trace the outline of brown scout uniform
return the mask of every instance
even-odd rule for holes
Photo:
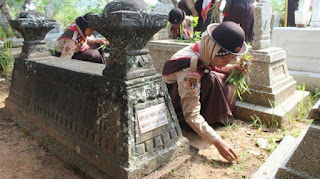
[[[105,63],[104,53],[102,49],[103,48],[99,48],[100,44],[91,44],[89,46],[88,42],[91,43],[90,42],[86,36],[85,36],[77,24],[72,24],[69,28],[58,40],[58,42],[56,46],[56,51],[55,56],[65,58],[72,59],[76,59],[84,61],[88,61],[96,63]]]
[[[230,85],[223,83],[227,76],[227,75],[217,72],[207,68],[203,68],[201,60],[199,58],[199,54],[194,45],[186,47],[175,54],[172,59],[166,62],[163,72],[163,76],[167,84],[172,100],[174,106],[179,119],[180,120],[184,118],[187,123],[206,141],[211,144],[220,138],[220,137],[209,124],[212,124],[216,122],[228,122],[232,121],[232,114],[231,109],[234,104],[230,99],[232,98],[234,88]]]

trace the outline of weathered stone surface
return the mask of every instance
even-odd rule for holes
[[[257,171],[252,175],[251,179],[269,179],[274,178],[275,174],[277,173],[278,169],[288,157],[290,153],[293,153],[294,149],[295,148],[297,144],[296,139],[292,136],[286,136],[272,153]]]
[[[313,119],[320,120],[320,99],[312,108],[310,111],[309,116],[308,114],[308,119]]]
[[[288,138],[288,136],[284,139],[276,149],[269,157],[263,165],[259,169],[251,178],[253,179],[268,178],[296,178],[300,179],[305,178],[319,178],[320,174],[318,165],[320,159],[319,154],[319,146],[320,124],[319,122],[320,116],[314,116],[314,112],[318,112],[320,115],[320,100],[314,106],[308,117],[316,120],[309,127],[307,131],[302,132],[297,139],[292,137]]]
[[[38,57],[51,56],[50,55],[45,45],[45,43],[44,39],[46,35],[49,31],[55,27],[55,25],[54,21],[52,21],[44,20],[44,16],[41,14],[35,11],[30,11],[26,12],[22,12],[19,17],[15,20],[10,20],[10,23],[11,27],[15,29],[21,33],[24,39],[22,50],[20,57],[25,58],[33,58]]]
[[[160,40],[169,39],[169,34],[168,36],[167,28],[164,28],[162,29],[153,36],[151,40]],[[149,53],[151,53],[150,51]]]
[[[286,164],[279,169],[276,175],[276,178],[320,178],[320,165],[318,165],[320,161],[319,153],[320,149],[320,124],[319,120],[315,120],[310,126],[307,132],[297,148],[290,158],[288,160]]]
[[[158,73],[162,73],[163,67],[165,62],[171,58],[175,53],[181,49],[190,45],[192,44],[186,43],[177,42],[173,40],[151,40],[153,41],[149,41],[146,47],[149,49],[149,54],[152,56],[153,60],[154,67],[155,67]]]

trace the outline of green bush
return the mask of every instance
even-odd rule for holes
[[[5,34],[3,30],[0,26],[0,38],[4,43],[4,45],[0,51],[0,71],[2,74],[6,74],[10,73],[11,69],[13,64],[12,64],[14,59],[11,55],[12,43],[8,41],[6,41],[7,39],[6,32]]]

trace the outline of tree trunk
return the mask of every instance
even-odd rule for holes
[[[11,10],[8,4],[8,0],[0,0],[0,9],[2,13],[0,14],[3,14],[7,21],[9,22],[9,20],[13,20],[13,16],[12,15]],[[11,34],[6,32],[10,32],[10,30],[9,26],[6,25],[2,26],[2,22],[1,25],[4,30],[7,34],[9,37],[10,35]],[[22,37],[21,34],[20,34],[15,30],[14,29],[14,34],[18,37]]]

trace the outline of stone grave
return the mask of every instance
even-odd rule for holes
[[[6,100],[6,110],[12,114],[14,120],[24,129],[47,147],[68,163],[93,178],[140,178],[149,174],[171,161],[184,161],[188,159],[189,145],[188,140],[181,135],[181,130],[165,83],[161,75],[156,73],[149,51],[145,47],[148,41],[157,31],[166,26],[167,20],[167,14],[151,13],[148,7],[142,0],[116,0],[107,4],[102,15],[92,15],[89,19],[89,24],[110,41],[110,56],[106,65],[49,56],[44,57],[43,54],[29,49],[28,45],[33,44],[37,47],[41,46],[45,35],[51,28],[47,20],[40,21],[33,19],[18,19],[11,22],[20,32],[25,33],[29,28],[28,35],[24,36],[25,40],[22,55],[16,59],[9,96]],[[37,34],[45,34],[36,40],[32,39]]]
[[[253,63],[251,72],[249,73],[250,83],[250,90],[251,94],[247,93],[243,95],[243,101],[236,101],[235,118],[251,121],[253,117],[257,117],[263,121],[271,125],[280,124],[283,120],[287,118],[287,114],[291,113],[294,114],[298,103],[309,95],[309,92],[305,91],[304,92],[296,90],[296,82],[288,73],[287,65],[285,60],[286,52],[280,48],[271,47],[270,32],[271,6],[268,0],[263,0],[255,6],[254,35],[250,53],[253,57]]]

